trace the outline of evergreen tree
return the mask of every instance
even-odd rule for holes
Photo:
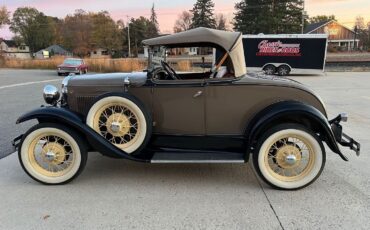
[[[216,19],[215,21],[213,10],[214,12],[214,3],[210,0],[197,0],[197,1],[191,11],[193,15],[192,21],[191,28],[203,27],[212,28],[216,28]]]
[[[149,38],[152,38],[158,36],[159,32],[159,24],[157,19],[157,15],[155,9],[154,2],[151,9],[150,23],[148,26],[148,34]]]
[[[289,33],[300,33],[302,28],[302,17],[304,0],[279,1],[275,0],[243,0],[234,6],[236,10],[234,21],[234,29],[241,32],[251,34],[265,33],[266,34]]]

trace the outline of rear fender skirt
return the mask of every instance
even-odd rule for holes
[[[149,162],[148,160],[137,158],[126,153],[112,144],[84,123],[83,119],[74,113],[65,109],[56,107],[42,107],[27,113],[23,115],[17,120],[16,124],[22,123],[29,120],[37,119],[41,123],[49,122],[54,123],[63,124],[72,128],[87,139],[88,143],[96,150],[105,155],[110,157],[121,158],[141,162]]]
[[[283,101],[272,105],[266,108],[257,114],[249,123],[245,132],[248,142],[248,146],[253,147],[253,146],[259,135],[263,133],[267,129],[272,126],[284,122],[293,122],[298,123],[303,121],[308,123],[303,123],[303,125],[311,125],[316,128],[315,132],[320,134],[321,140],[325,141],[330,149],[334,152],[338,154],[343,160],[348,161],[347,157],[343,155],[339,148],[332,130],[328,120],[319,110],[312,106],[295,101]]]

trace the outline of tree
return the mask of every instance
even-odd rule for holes
[[[326,21],[335,20],[336,20],[335,15],[316,15],[318,16],[310,17],[308,21],[310,22],[308,23],[317,23]]]
[[[92,25],[91,38],[91,44],[92,48],[102,48],[107,49],[110,54],[111,54],[118,50],[122,48],[122,45],[120,39],[121,33],[116,23],[111,17],[107,11],[102,11],[98,13],[91,14]]]
[[[89,14],[83,10],[80,9],[75,11],[74,15],[67,15],[64,20],[63,27],[62,25],[63,46],[79,56],[83,56],[88,55],[92,48],[91,36],[92,37],[93,24],[91,14]]]
[[[174,30],[175,33],[186,31],[190,29],[191,28],[192,20],[193,16],[191,12],[187,11],[183,11],[178,17],[179,18],[175,21]]]
[[[215,21],[213,10],[214,12],[214,4],[212,0],[197,0],[197,1],[194,5],[193,9],[191,11],[193,15],[192,21],[191,28],[203,27],[210,28],[216,28],[216,19]]]
[[[153,25],[151,21],[144,17],[142,16],[136,19],[132,18],[130,24],[129,23],[130,29],[130,37],[131,47],[133,47],[133,52],[135,56],[138,56],[138,54],[143,52],[143,48],[141,44],[142,41],[149,38],[152,38],[152,34],[150,33],[149,28]],[[127,27],[125,33],[127,34]]]
[[[34,8],[28,7],[22,7],[15,10],[13,18],[10,24],[10,30],[16,34],[21,36],[24,42],[29,46],[30,50],[30,55],[37,51],[50,45],[53,39],[53,34],[52,29],[49,23],[48,17]]]
[[[280,33],[300,33],[302,28],[303,8],[304,0],[276,1],[278,0],[243,0],[240,2],[235,4],[235,9],[236,11],[234,19],[234,29],[241,32],[250,34],[267,33],[275,34]]]
[[[149,37],[154,37],[158,36],[159,32],[159,24],[157,19],[157,15],[155,9],[154,2],[151,9],[150,24],[148,26],[148,33]]]
[[[363,17],[361,16],[357,16],[359,17],[356,17],[354,28],[360,31],[362,30],[366,30],[365,22]]]
[[[227,21],[227,19],[224,14],[220,14],[216,15],[216,29],[221,30],[228,30]]]
[[[363,17],[359,16],[357,16],[355,21],[354,30],[357,34],[357,38],[361,41],[363,48],[367,49],[368,48],[370,47],[370,22],[366,25]]]
[[[10,23],[9,16],[10,18],[10,12],[8,12],[6,7],[5,6],[1,6],[3,7],[0,7],[0,28],[4,25],[5,25]]]

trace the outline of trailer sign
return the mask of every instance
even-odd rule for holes
[[[258,56],[301,56],[301,53],[300,44],[294,44],[284,43],[279,40],[277,41],[262,40],[258,45],[258,52],[255,54]]]

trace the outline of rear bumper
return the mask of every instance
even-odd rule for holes
[[[358,157],[360,155],[361,145],[356,141],[352,138],[343,132],[343,128],[340,123],[342,122],[346,122],[348,117],[346,114],[341,114],[329,121],[332,130],[334,135],[337,142],[344,147],[347,147],[354,151]]]

